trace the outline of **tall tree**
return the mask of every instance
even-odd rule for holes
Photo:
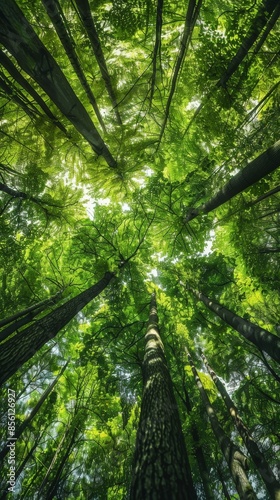
[[[36,81],[78,131],[89,143],[97,154],[103,156],[109,166],[116,167],[116,162],[97,130],[84,107],[77,97],[65,76],[53,57],[43,44],[25,17],[23,13],[13,0],[9,0],[2,5],[1,4],[0,41],[15,58],[20,66]]]
[[[137,435],[130,495],[131,500],[150,499],[197,499],[192,479],[189,463],[182,432],[179,414],[165,357],[164,350],[159,331],[155,293],[151,299],[149,320],[145,337],[146,344],[142,370],[143,374],[143,389],[141,411]]]
[[[30,424],[39,411],[41,407],[45,402],[52,391],[56,385],[61,376],[62,376],[68,365],[69,361],[67,361],[57,376],[44,392],[28,416],[26,418],[16,429],[13,437],[15,441],[18,439]],[[0,454],[0,462],[2,462],[5,457],[10,450],[9,445],[11,443],[7,443],[1,451]]]
[[[248,480],[246,473],[247,465],[247,460],[244,455],[225,433],[220,424],[216,415],[216,412],[211,404],[191,357],[187,351],[189,363],[191,366],[196,383],[198,388],[214,433],[223,453],[230,470],[232,478],[236,486],[240,499],[243,500],[249,499],[256,500],[256,496],[254,491]]]
[[[0,381],[1,385],[10,377],[48,341],[56,336],[59,331],[88,303],[102,292],[110,282],[115,275],[113,272],[106,272],[102,278],[95,284],[75,297],[69,300],[64,304],[22,331],[18,332],[15,336],[5,342],[1,348],[0,359],[2,370]]]
[[[221,395],[230,414],[233,419],[237,429],[240,434],[249,453],[255,465],[265,484],[270,496],[273,500],[280,500],[280,484],[266,460],[257,443],[252,436],[243,421],[236,406],[231,398],[222,382],[218,377],[207,361],[206,357],[202,355],[203,360],[208,371]]]
[[[239,316],[206,296],[197,290],[189,286],[186,287],[192,292],[196,298],[200,300],[211,310],[228,324],[241,334],[244,337],[255,345],[259,350],[264,351],[271,356],[271,358],[280,363],[280,340],[277,336],[245,319]]]
[[[276,143],[252,161],[243,169],[236,174],[225,184],[223,188],[218,191],[217,194],[200,206],[189,211],[186,217],[186,223],[203,213],[208,213],[218,207],[257,182],[261,179],[275,170],[280,164],[280,141],[277,141]]]

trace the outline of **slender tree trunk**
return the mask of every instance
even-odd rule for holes
[[[61,8],[59,4],[58,0],[41,0],[54,26],[60,40],[64,48],[70,62],[80,81],[93,108],[100,124],[104,132],[106,131],[103,119],[101,115],[94,95],[88,83],[74,48],[70,37],[65,27],[61,14]]]
[[[184,30],[181,42],[181,48],[176,61],[172,79],[170,92],[167,101],[164,118],[160,133],[159,140],[159,144],[163,136],[166,125],[168,120],[170,108],[173,96],[175,92],[176,86],[180,71],[182,65],[191,40],[193,30],[199,13],[202,2],[202,0],[198,0],[197,6],[196,4],[196,0],[189,0],[186,16]]]
[[[121,118],[118,109],[118,105],[115,93],[108,70],[106,62],[100,42],[98,34],[93,19],[90,7],[88,0],[75,0],[75,2],[91,44],[96,60],[99,66],[104,83],[113,106],[118,124],[122,125]]]
[[[228,201],[232,198],[260,180],[261,179],[272,172],[280,166],[280,141],[277,141],[274,145],[269,148],[259,156],[249,163],[245,168],[241,170],[228,181],[221,190],[208,201],[197,208],[194,208],[190,210],[186,217],[186,222],[188,222],[197,216],[202,213],[208,213]]]
[[[60,463],[53,479],[49,485],[48,489],[45,494],[44,499],[47,500],[53,500],[56,494],[57,489],[59,485],[59,481],[64,468],[73,447],[75,443],[77,434],[78,434],[78,427],[74,427],[71,438],[66,449],[64,454],[60,461]]]
[[[205,356],[202,353],[202,357],[206,367],[224,401],[229,413],[233,419],[237,429],[255,465],[265,484],[271,499],[276,500],[280,500],[280,484],[266,460],[257,443],[253,438],[241,418],[237,408],[232,400],[223,384],[209,364]]]
[[[55,464],[59,456],[61,449],[66,438],[69,434],[69,426],[67,425],[65,430],[59,442],[54,455],[49,466],[38,490],[38,496],[43,494],[42,493],[44,488],[47,482]]]
[[[266,330],[261,328],[247,320],[246,320],[212,300],[200,292],[191,287],[187,287],[194,295],[196,297],[203,302],[206,306],[249,341],[253,343],[256,347],[262,351],[264,351],[271,356],[271,358],[280,363],[280,338]]]
[[[0,320],[0,327],[2,327],[17,320],[17,319],[22,317],[28,315],[28,313],[36,311],[38,309],[41,311],[42,306],[45,309],[50,306],[60,301],[62,297],[63,289],[60,289],[56,294],[49,298],[39,302],[23,310],[18,312],[11,316],[3,319],[4,320]]]
[[[0,50],[0,62],[6,69],[15,81],[32,97],[45,113],[52,123],[56,126],[61,130],[62,130],[65,135],[68,136],[67,130],[65,128],[57,118],[53,114],[44,101],[41,97],[33,88],[17,69],[12,62],[2,50]]]
[[[194,488],[177,406],[173,391],[172,383],[165,358],[163,345],[159,333],[155,295],[152,294],[149,320],[145,338],[146,344],[143,365],[143,392],[140,419],[138,428],[129,500],[193,500],[197,498]]]
[[[231,440],[226,434],[220,425],[213,407],[210,402],[210,401],[197,372],[190,355],[187,350],[189,362],[204,405],[214,434],[217,440],[228,465],[231,475],[236,486],[237,491],[241,500],[256,500],[255,494],[249,482],[245,471],[247,468],[247,459],[234,443]]]
[[[46,343],[51,339],[55,337],[60,330],[87,304],[95,297],[99,295],[106,287],[115,275],[113,272],[106,272],[100,281],[67,302],[25,329],[6,341],[1,347],[0,356],[1,373],[0,378],[0,386],[10,377],[27,361]]]
[[[59,374],[44,392],[37,403],[28,416],[16,430],[12,440],[13,443],[19,438],[28,426],[29,426],[33,419],[39,411],[41,407],[48,397],[67,367],[69,360],[63,367]],[[7,443],[1,451],[0,454],[0,463],[1,463],[9,451],[10,449],[8,441]]]
[[[231,497],[227,489],[227,487],[223,478],[223,476],[219,466],[218,466],[217,470],[219,479],[221,483],[224,496],[226,500],[231,500]]]
[[[272,13],[279,3],[278,0],[265,0],[263,4],[260,7],[255,19],[253,21],[249,30],[248,35],[244,38],[240,47],[236,54],[229,63],[226,70],[222,76],[219,80],[217,84],[218,88],[220,86],[224,87],[232,75],[237,69],[240,64],[248,53],[254,43],[257,39]]]
[[[150,106],[152,103],[156,81],[157,65],[157,59],[158,55],[161,62],[161,44],[162,22],[162,16],[163,6],[164,0],[158,0],[157,2],[156,25],[156,35],[154,48],[152,62],[152,70],[150,98]]]
[[[116,162],[104,142],[84,107],[77,97],[61,69],[52,56],[40,40],[20,9],[13,0],[6,0],[0,4],[0,41],[15,58],[24,71],[32,77],[41,87],[78,131],[88,142],[92,147],[96,154],[104,157],[110,167],[116,167]]]
[[[205,458],[203,449],[200,443],[200,438],[198,428],[194,420],[191,420],[191,433],[193,438],[194,444],[194,451],[197,461],[199,470],[203,485],[205,496],[207,500],[215,500],[213,494],[211,490],[211,485],[209,475],[208,467]],[[192,409],[192,404],[185,386],[184,388],[184,398],[183,398],[185,406],[189,415],[191,415]]]
[[[259,203],[265,199],[279,192],[280,190],[280,186],[278,186],[273,189],[267,192],[261,196],[251,202],[247,203],[246,206],[250,207],[255,205]]]

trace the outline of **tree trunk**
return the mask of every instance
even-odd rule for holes
[[[68,135],[67,131],[65,128],[57,118],[53,114],[39,94],[37,93],[29,83],[21,74],[10,60],[2,50],[0,50],[0,62],[6,69],[15,81],[32,97],[45,113],[54,125],[58,127],[67,137]]]
[[[77,434],[78,434],[79,430],[78,426],[75,426],[73,430],[72,435],[64,454],[61,460],[58,468],[56,472],[55,476],[49,485],[48,489],[45,493],[44,498],[46,500],[53,500],[55,497],[57,489],[59,485],[59,481],[64,468],[73,447],[75,443]]]
[[[75,0],[75,2],[91,44],[96,60],[99,66],[104,83],[113,106],[118,124],[122,125],[121,118],[118,109],[118,105],[115,93],[113,88],[105,59],[99,38],[98,33],[95,26],[88,1],[89,0]]]
[[[104,142],[84,107],[77,97],[65,76],[53,57],[40,40],[20,9],[13,0],[6,0],[0,4],[0,41],[5,47],[16,59],[18,63],[26,73],[30,75],[41,87],[78,131],[88,142],[92,147],[96,154],[103,156],[110,167],[116,167],[116,162]]]
[[[259,203],[265,199],[279,192],[280,190],[280,186],[278,186],[273,189],[260,196],[256,199],[246,204],[246,207],[249,207],[254,206],[254,205]]]
[[[188,222],[197,216],[202,213],[208,213],[228,201],[232,198],[260,180],[261,179],[272,172],[280,166],[280,141],[277,141],[274,145],[269,148],[259,156],[249,163],[245,168],[241,170],[228,181],[221,190],[208,201],[197,208],[194,208],[190,210],[186,217],[186,222]]]
[[[237,429],[257,469],[263,480],[270,495],[270,498],[274,500],[280,500],[280,484],[270,467],[260,449],[259,448],[257,443],[250,434],[249,430],[245,425],[240,416],[237,408],[232,400],[223,384],[209,364],[205,356],[202,355],[203,360],[208,371],[221,395],[230,414],[233,419]]]
[[[54,380],[48,387],[44,392],[26,419],[22,423],[15,431],[14,435],[1,451],[0,454],[0,464],[10,450],[9,446],[10,442],[15,442],[22,434],[28,426],[40,409],[43,404],[46,400],[53,389],[69,364],[69,361],[67,361],[58,375]]]
[[[95,297],[99,295],[106,287],[115,275],[113,272],[106,272],[100,281],[67,302],[25,329],[6,341],[1,347],[0,356],[1,371],[0,380],[0,386],[10,377],[27,361],[46,343],[51,339],[55,337],[60,330],[87,304]]]
[[[146,344],[143,365],[143,392],[140,418],[137,435],[129,500],[192,500],[197,499],[193,484],[176,401],[174,396],[172,384],[165,357],[163,345],[159,333],[155,295],[153,293],[151,301],[150,315],[145,338]]]
[[[250,27],[248,34],[244,39],[239,49],[236,54],[229,63],[226,70],[222,76],[217,83],[218,88],[220,86],[224,87],[232,75],[246,56],[254,43],[257,39],[272,13],[279,3],[278,0],[266,0],[260,7],[258,12]]]
[[[200,438],[198,428],[194,420],[192,418],[191,423],[191,433],[193,438],[194,446],[194,451],[196,458],[199,470],[203,485],[206,500],[214,500],[213,494],[211,490],[211,484],[209,476],[209,472],[207,464],[205,458],[203,449],[200,443]],[[184,384],[183,391],[184,389],[184,397],[180,396],[187,410],[188,415],[191,415],[192,409],[192,404],[187,390]]]
[[[214,434],[217,440],[228,465],[231,475],[236,486],[237,491],[241,500],[256,500],[255,494],[249,482],[245,471],[247,468],[247,459],[234,443],[231,440],[226,434],[220,425],[213,407],[211,404],[207,394],[200,379],[191,357],[189,353],[187,352],[190,365],[204,405]]]
[[[246,320],[227,309],[220,304],[216,303],[200,292],[190,287],[186,287],[211,310],[244,337],[255,345],[259,349],[265,352],[271,356],[271,358],[280,363],[280,338],[266,330],[261,328],[247,320]]]
[[[70,62],[80,82],[83,87],[90,102],[94,110],[100,124],[104,132],[106,131],[103,119],[101,115],[94,95],[88,83],[74,48],[70,37],[65,27],[61,14],[61,8],[59,4],[58,0],[41,0],[45,8],[47,13],[52,21],[58,36],[64,48]]]
[[[161,62],[161,44],[162,22],[162,16],[163,6],[164,0],[158,0],[157,2],[156,25],[156,35],[154,48],[152,60],[152,75],[151,79],[150,102],[150,106],[152,103],[156,81],[157,63],[157,57],[159,54],[159,59]]]
[[[186,53],[188,49],[191,39],[193,30],[199,13],[202,2],[202,0],[198,0],[198,4],[196,6],[196,0],[189,0],[186,16],[184,30],[181,42],[181,46],[174,69],[171,83],[171,87],[166,106],[165,111],[164,118],[160,133],[159,139],[159,143],[161,142],[168,119],[171,103],[176,87],[178,76],[179,78],[180,69],[184,61]]]
[[[11,316],[2,320],[0,320],[0,328],[6,325],[15,321],[23,316],[29,315],[28,314],[28,313],[36,311],[38,309],[42,310],[42,306],[44,309],[60,301],[62,297],[63,289],[61,289],[61,290],[51,297],[42,301],[39,302],[23,310],[18,312]]]

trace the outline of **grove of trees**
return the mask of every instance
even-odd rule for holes
[[[280,49],[279,0],[252,0],[242,3],[231,0],[31,0],[1,0],[0,5],[0,274],[0,379],[1,383],[0,498],[34,500],[226,500],[280,499],[280,258]],[[15,453],[11,455],[11,442],[15,443]]]

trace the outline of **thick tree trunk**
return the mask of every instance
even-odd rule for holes
[[[240,171],[229,180],[222,189],[207,202],[197,208],[194,208],[190,210],[186,217],[186,222],[188,222],[197,216],[202,213],[208,213],[228,201],[232,198],[260,180],[261,179],[272,172],[280,166],[280,141],[277,141],[274,145],[269,148],[259,156],[249,163],[245,168]]]
[[[232,75],[246,56],[254,43],[257,39],[272,13],[279,3],[278,0],[266,0],[261,6],[258,12],[256,17],[253,21],[249,30],[248,35],[244,38],[242,43],[239,49],[236,54],[229,63],[226,70],[216,85],[224,87]],[[278,14],[279,17],[279,11]]]
[[[63,367],[59,374],[44,392],[26,419],[22,423],[15,431],[13,438],[11,441],[14,442],[20,437],[25,430],[30,424],[35,416],[38,412],[43,404],[46,400],[53,389],[69,364],[68,360]],[[10,449],[9,446],[10,442],[9,440],[0,453],[0,463],[2,462],[5,456],[6,456]]]
[[[92,147],[96,154],[104,157],[110,167],[116,167],[116,162],[104,142],[84,107],[77,97],[65,76],[58,65],[55,60],[40,40],[20,9],[13,0],[6,0],[0,4],[0,41],[15,58],[24,71],[32,77],[41,87],[79,132],[88,142]]]
[[[75,0],[76,4],[84,26],[90,41],[95,57],[100,69],[103,80],[115,112],[116,117],[118,125],[122,125],[121,118],[118,109],[118,105],[114,89],[113,88],[111,80],[99,38],[98,33],[95,26],[88,1],[89,0]]]
[[[270,467],[260,449],[257,443],[253,438],[241,418],[237,408],[232,400],[223,384],[209,364],[205,356],[202,355],[203,360],[207,369],[224,401],[229,413],[233,419],[237,429],[255,465],[265,484],[271,499],[276,500],[280,500],[280,484]]]
[[[176,401],[174,396],[171,378],[169,373],[159,332],[155,296],[153,295],[151,301],[150,315],[145,339],[146,343],[143,365],[143,392],[140,419],[138,428],[130,494],[130,500],[192,500],[197,499],[193,484]]]
[[[186,287],[211,310],[244,337],[255,345],[259,349],[265,352],[271,356],[271,358],[280,363],[280,338],[266,330],[261,328],[247,320],[246,320],[227,309],[220,304],[216,303],[200,292],[190,287]]]
[[[41,0],[54,26],[60,40],[70,61],[75,72],[78,77],[80,82],[83,87],[90,102],[94,110],[100,124],[104,132],[106,131],[103,119],[101,115],[94,95],[88,83],[74,48],[70,37],[65,27],[61,14],[61,8],[59,4],[58,0]]]
[[[0,354],[0,367],[1,365],[0,386],[10,377],[27,361],[46,343],[51,339],[55,337],[60,330],[87,304],[95,297],[99,295],[106,287],[115,275],[113,272],[106,272],[101,280],[91,287],[70,300],[36,322],[6,341],[1,347]]]
[[[255,494],[249,482],[245,471],[247,468],[247,459],[234,443],[231,440],[226,434],[220,425],[213,407],[211,404],[207,394],[200,379],[191,357],[189,353],[187,352],[190,365],[204,405],[214,434],[217,440],[228,465],[231,475],[236,486],[237,491],[241,500],[256,500]]]

